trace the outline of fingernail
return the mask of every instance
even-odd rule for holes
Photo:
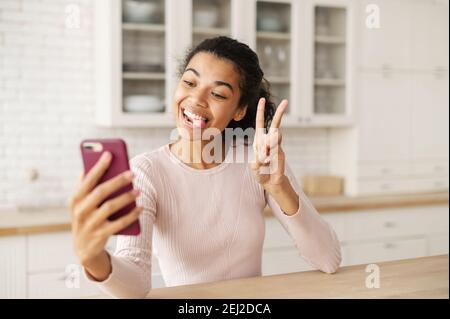
[[[101,157],[101,160],[106,161],[110,160],[111,156],[111,153],[109,152],[104,152]]]
[[[134,195],[137,196],[141,193],[140,192],[138,189],[134,189],[133,192]]]
[[[264,161],[264,164],[268,164],[270,162],[270,158],[266,158]]]

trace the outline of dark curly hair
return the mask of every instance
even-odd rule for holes
[[[265,124],[267,130],[275,113],[275,105],[272,100],[272,96],[270,92],[270,84],[264,77],[264,73],[260,66],[258,56],[249,46],[234,39],[224,36],[218,36],[220,37],[208,38],[189,50],[180,66],[179,73],[180,78],[191,60],[197,53],[204,52],[210,53],[221,59],[225,59],[233,63],[240,75],[240,86],[241,96],[239,102],[239,107],[243,107],[247,105],[246,115],[239,121],[231,120],[226,128],[240,128],[244,130],[248,128],[255,128],[256,114],[257,106],[259,99],[264,97],[266,101],[264,116]]]

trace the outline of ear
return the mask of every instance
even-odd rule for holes
[[[242,120],[245,116],[247,111],[247,106],[243,106],[245,107],[238,107],[238,108],[233,118],[234,121],[238,121]]]

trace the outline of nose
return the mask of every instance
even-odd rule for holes
[[[198,87],[197,87],[191,91],[190,98],[190,103],[191,101],[193,107],[200,107],[205,108],[207,107],[206,98],[208,93],[206,88]]]

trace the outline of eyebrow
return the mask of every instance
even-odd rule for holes
[[[227,82],[216,80],[218,81],[214,81],[215,84],[219,86],[225,86],[229,88],[234,93],[233,86]],[[190,71],[194,73],[197,77],[200,77],[200,73],[196,70],[192,68],[188,68],[185,70],[185,74],[188,71]]]

